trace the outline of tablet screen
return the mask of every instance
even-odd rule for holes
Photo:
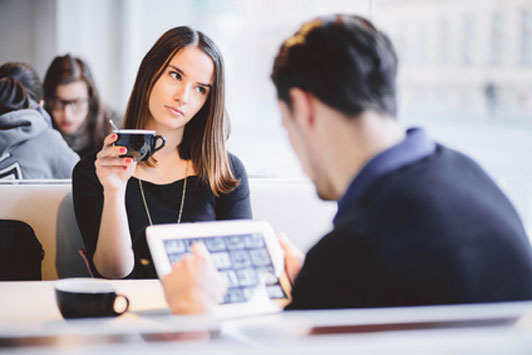
[[[180,260],[184,254],[191,251],[190,246],[195,242],[203,242],[211,254],[215,266],[227,281],[228,289],[221,304],[248,302],[258,288],[264,286],[268,295],[272,299],[283,299],[287,297],[274,271],[274,267],[262,233],[246,233],[196,238],[164,239],[164,248],[171,264]]]

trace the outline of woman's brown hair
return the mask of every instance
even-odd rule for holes
[[[99,150],[106,135],[110,133],[112,128],[107,120],[111,118],[116,119],[113,113],[102,104],[98,91],[95,84],[89,67],[84,61],[77,57],[66,54],[67,55],[55,57],[47,70],[43,83],[45,107],[52,116],[52,105],[56,95],[56,90],[59,85],[66,85],[78,81],[83,81],[87,85],[89,97],[89,108],[87,118],[82,127],[86,127],[83,134],[87,136],[91,147]],[[57,129],[55,122],[52,119],[54,127]]]
[[[229,120],[225,108],[225,84],[223,60],[219,50],[212,40],[202,33],[185,26],[171,28],[159,38],[143,59],[140,65],[132,92],[127,107],[123,127],[127,129],[138,129],[145,128],[151,115],[148,106],[149,99],[154,85],[166,68],[176,53],[188,46],[196,46],[210,57],[214,64],[214,78],[212,88],[204,105],[185,127],[183,138],[178,147],[179,154],[182,159],[191,160],[195,171],[199,171],[199,177],[208,184],[215,195],[230,193],[240,182],[234,178],[229,165],[225,144],[229,135],[230,127]],[[151,157],[145,164],[155,167],[156,161]]]

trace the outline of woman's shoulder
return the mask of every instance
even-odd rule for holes
[[[73,173],[73,179],[76,179],[77,176],[82,175],[89,176],[97,179],[94,163],[96,159],[96,152],[89,154],[84,157],[78,161],[74,168]]]
[[[240,159],[235,155],[230,152],[227,152],[228,160],[231,169],[234,174],[237,175],[246,174],[245,166],[244,165]]]

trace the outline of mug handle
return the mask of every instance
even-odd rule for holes
[[[158,135],[156,136],[155,137],[155,146],[156,144],[158,139],[161,139],[161,143],[158,147],[156,146],[153,151],[153,153],[159,150],[165,146],[166,142],[166,138],[164,136],[160,136]]]
[[[113,311],[115,314],[116,315],[120,315],[124,313],[128,310],[129,306],[129,300],[127,296],[120,294],[116,294],[116,296],[113,305]],[[114,308],[114,304],[118,298],[122,298],[125,300],[126,304],[126,305],[122,311],[120,312],[116,312]]]

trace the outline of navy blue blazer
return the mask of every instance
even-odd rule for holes
[[[291,303],[286,309],[316,309],[403,306],[505,301],[532,299],[532,256],[531,247],[518,214],[506,196],[477,164],[462,154],[437,144],[434,154],[384,175],[372,182],[341,217],[336,219],[334,230],[321,239],[308,253],[303,267],[294,284]]]

